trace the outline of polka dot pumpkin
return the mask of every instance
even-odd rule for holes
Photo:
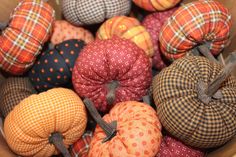
[[[96,40],[85,47],[81,52],[79,56],[76,61],[73,71],[72,76],[72,80],[74,88],[78,94],[82,97],[87,97],[91,99],[94,103],[96,107],[99,111],[105,112],[111,108],[113,104],[123,101],[128,100],[140,100],[143,96],[147,94],[149,86],[150,86],[152,77],[151,65],[148,57],[143,50],[138,47],[132,42],[128,40],[115,37],[114,38],[105,40]]]
[[[35,64],[32,68],[29,73],[29,77],[32,83],[36,89],[40,92],[56,87],[64,87],[71,88],[72,86],[71,80],[72,70],[76,59],[81,50],[84,46],[84,42],[76,39],[72,39],[63,42],[55,46],[55,49],[49,50],[46,51],[41,54]]]

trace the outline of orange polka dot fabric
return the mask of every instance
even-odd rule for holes
[[[93,138],[90,145],[90,149],[88,157],[149,157],[154,157],[160,148],[161,140],[162,137],[161,132],[161,125],[156,114],[155,110],[146,104],[134,101],[127,101],[116,104],[110,111],[109,114],[105,115],[103,118],[106,122],[110,123],[116,120],[117,122],[117,132],[116,136],[109,141],[104,143],[101,142],[106,136],[102,129],[98,126],[96,127]]]
[[[75,61],[85,44],[83,41],[75,39],[71,39],[63,42],[57,45],[56,45],[54,49],[50,49],[44,52],[39,56],[31,70],[29,72],[29,77],[33,85],[37,91],[41,92],[56,87],[61,87],[72,88],[72,83],[71,79],[72,75],[72,70],[74,66]]]
[[[57,132],[61,133],[63,136],[63,143],[67,148],[81,137],[86,127],[87,120],[86,109],[82,101],[75,92],[69,89],[61,88],[55,88],[42,93],[35,95],[37,94],[32,95],[20,102],[6,118],[4,125],[4,130],[7,142],[11,149],[17,154],[23,156],[48,157],[54,154],[58,154],[58,152],[53,144],[50,144],[48,139],[52,133]]]

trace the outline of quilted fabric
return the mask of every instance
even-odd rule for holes
[[[100,27],[97,32],[96,37],[99,39],[108,39],[114,36],[117,36],[122,38],[131,40],[133,42],[138,46],[144,50],[146,54],[150,57],[152,57],[154,52],[153,45],[151,38],[151,37],[146,29],[142,26],[138,20],[132,17],[121,16],[117,16],[112,18],[111,18],[104,22]]]
[[[98,1],[90,0],[63,0],[62,9],[63,9],[63,13],[66,19],[71,23],[75,25],[84,25],[100,23],[109,18],[120,15],[125,15],[129,13],[131,8],[131,1],[129,0],[102,0]]]
[[[162,55],[161,56],[159,41],[159,35],[161,28],[167,20],[177,9],[177,7],[161,12],[157,12],[147,15],[142,22],[142,24],[146,29],[149,33],[151,37],[153,45],[154,53],[152,60],[153,67],[159,70],[160,70],[167,66],[167,64]]]
[[[35,95],[37,94],[32,95],[20,102],[6,118],[4,125],[4,131],[6,136],[6,140],[11,149],[16,153],[22,156],[27,156],[48,157],[54,154],[58,154],[58,152],[55,148],[55,146],[50,143],[48,139],[51,135],[51,133],[58,132],[63,135],[63,140],[64,144],[68,149],[68,146],[72,144],[81,137],[84,132],[86,126],[87,120],[86,109],[83,103],[76,93],[71,90],[63,88],[55,88],[42,93]]]
[[[198,93],[199,81],[202,81],[208,85],[220,74],[222,67],[220,64],[214,63],[203,57],[185,57],[177,60],[168,67],[162,70],[159,74],[154,77],[153,84],[153,96],[157,109],[158,115],[162,124],[166,129],[172,135],[184,142],[186,144],[194,147],[203,148],[217,147],[229,141],[236,133],[236,82],[235,78],[231,76],[221,85],[220,90],[223,96],[221,99],[212,99],[206,106],[198,97]]]
[[[7,79],[6,79],[1,86],[0,93],[0,105],[1,113],[5,118],[11,110],[22,100],[27,97],[35,93],[36,93],[31,83],[27,77],[11,77]]]
[[[0,37],[0,68],[10,73],[18,75],[23,73],[30,68],[33,64],[37,55],[39,54],[43,44],[46,42],[49,37],[51,31],[52,23],[54,19],[54,11],[51,6],[43,1],[39,0],[22,0],[14,10],[10,17],[10,21],[9,26],[2,33]]]
[[[50,39],[51,43],[55,45],[67,40],[74,39],[82,40],[86,43],[92,42],[94,39],[92,33],[85,29],[81,27],[77,27],[72,25],[71,24],[64,20],[56,20],[53,25],[53,31],[52,35]]]
[[[219,2],[211,0],[199,0],[201,1],[196,1],[182,6],[173,14],[171,18],[169,18],[167,23],[162,27],[159,37],[160,47],[164,55],[171,60],[179,58],[186,55],[186,53],[192,49],[200,44],[203,44],[207,42],[210,43],[209,49],[212,54],[216,55],[225,47],[227,42],[229,38],[229,33],[231,25],[231,17],[228,10],[221,4]]]
[[[149,59],[146,55],[143,50],[138,47],[133,43],[127,40],[115,37],[115,38],[104,40],[96,40],[85,47],[81,52],[79,56],[76,61],[72,74],[72,80],[74,88],[78,94],[82,97],[86,97],[92,100],[99,111],[105,111],[109,110],[112,106],[107,104],[106,97],[108,90],[107,85],[113,81],[117,81],[119,85],[118,86],[115,91],[115,99],[114,103],[123,101],[128,100],[140,100],[142,96],[146,95],[152,79],[151,67]]]
[[[146,104],[134,101],[127,101],[125,102],[121,102],[117,104],[110,110],[109,114],[106,114],[103,118],[107,123],[111,123],[113,121],[117,121],[117,132],[116,136],[109,141],[102,143],[102,141],[106,136],[106,135],[99,125],[97,125],[90,145],[90,149],[88,157],[149,157],[154,157],[158,151],[159,151],[162,137],[161,132],[161,126],[157,116],[156,112],[153,108]]]
[[[84,42],[76,39],[72,39],[63,42],[55,46],[55,48],[51,50],[50,49],[42,53],[38,58],[36,62],[33,66],[28,75],[33,85],[37,91],[41,92],[56,87],[64,87],[71,88],[72,86],[71,78],[72,76],[72,70],[74,66],[76,58],[78,57],[78,55],[84,46]]]

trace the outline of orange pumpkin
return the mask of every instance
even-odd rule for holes
[[[16,153],[22,156],[35,156],[46,157],[50,156],[54,154],[58,154],[59,149],[65,156],[69,156],[69,151],[65,148],[68,147],[81,137],[85,129],[87,121],[86,112],[85,106],[79,97],[72,90],[63,88],[55,88],[42,93],[37,95],[35,94],[28,97],[21,101],[8,115],[5,120],[4,126],[4,130],[7,142],[12,150]],[[64,144],[64,147],[60,147]]]
[[[132,101],[121,102],[117,104],[111,109],[109,114],[105,115],[102,119],[93,105],[93,104],[89,99],[85,99],[84,102],[86,106],[98,124],[95,130],[93,138],[90,145],[89,157],[135,157],[139,156],[146,157],[154,157],[159,150],[162,136],[161,133],[161,126],[156,113],[154,109],[148,105],[140,102]]]

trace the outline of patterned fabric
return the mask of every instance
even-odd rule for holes
[[[74,39],[82,40],[85,41],[86,44],[93,41],[94,39],[92,33],[85,29],[81,27],[76,27],[67,22],[68,21],[62,20],[58,20],[54,22],[53,27],[53,32],[50,41],[55,45],[67,40]]]
[[[160,43],[160,47],[163,53],[167,58],[172,59],[176,59],[186,55],[186,52],[197,46],[206,42],[210,42],[209,48],[212,54],[216,55],[225,47],[227,42],[229,38],[229,32],[231,25],[231,17],[227,9],[217,1],[209,0],[199,0],[201,1],[196,1],[182,6],[173,14],[171,18],[169,18],[167,23],[162,27],[159,38]]]
[[[146,10],[151,11],[159,11],[166,10],[173,7],[178,4],[181,0],[133,0],[134,3],[138,6]]]
[[[33,85],[36,89],[37,91],[41,92],[56,87],[63,87],[72,88],[72,83],[71,79],[72,75],[72,70],[74,66],[76,58],[78,57],[78,55],[84,46],[84,42],[76,39],[72,39],[63,42],[55,46],[55,49],[50,50],[50,49],[42,53],[38,58],[36,62],[33,66],[28,75]]]
[[[167,64],[162,55],[161,54],[159,47],[160,47],[159,42],[159,33],[163,25],[167,20],[177,9],[177,7],[173,8],[166,11],[153,13],[146,16],[142,22],[142,24],[146,29],[149,33],[151,37],[153,45],[154,51],[154,53],[152,61],[153,67],[159,70],[160,70],[167,66]]]
[[[113,81],[118,81],[118,86],[115,91],[115,95],[116,97],[114,103],[123,101],[128,100],[141,100],[142,96],[146,95],[149,87],[151,83],[152,75],[151,67],[149,59],[142,50],[133,43],[127,40],[115,37],[115,38],[104,40],[96,40],[85,47],[81,52],[79,56],[76,61],[72,74],[72,79],[73,85],[77,93],[82,97],[86,97],[92,100],[99,111],[105,111],[109,110],[112,106],[107,104],[106,97],[109,91],[107,85]]]
[[[51,30],[52,23],[54,19],[54,11],[50,5],[40,0],[25,0],[20,2],[13,12],[10,17],[10,21],[9,26],[2,33],[0,37],[0,67],[4,70],[13,74],[17,74],[18,75],[24,73],[34,62],[37,55],[39,54],[43,44],[47,41]]]
[[[7,142],[10,148],[17,154],[23,156],[29,156],[48,157],[59,153],[55,146],[49,143],[49,138],[52,133],[58,132],[62,134],[63,138],[63,143],[67,148],[79,139],[83,134],[85,130],[87,121],[86,109],[82,101],[75,92],[69,89],[61,88],[55,88],[42,93],[37,95],[35,94],[30,96],[19,103],[8,115],[5,120],[4,125],[4,130]]]
[[[90,143],[92,139],[93,135],[93,132],[92,131],[89,131],[85,132],[81,138],[73,144],[70,151],[72,156],[73,157],[86,157],[88,156],[88,152],[90,148]]]
[[[108,19],[115,16],[121,15],[125,15],[129,13],[131,8],[131,1],[129,0],[102,0],[98,1],[90,0],[63,0],[63,4],[62,5],[63,9],[63,13],[66,19],[70,22],[75,25],[85,25],[98,23],[102,22],[106,19]]]
[[[153,95],[155,103],[157,106],[158,115],[162,124],[170,134],[174,136],[188,145],[199,148],[208,148],[220,146],[230,140],[236,133],[236,109],[236,79],[231,76],[221,85],[220,90],[223,96],[221,99],[212,99],[209,104],[205,104],[198,98],[199,94],[198,91],[199,85],[199,81],[202,81],[208,85],[220,74],[222,67],[220,64],[214,63],[203,57],[185,57],[177,60],[168,67],[162,70],[159,74],[154,77],[153,84]]]
[[[4,83],[1,85],[0,94],[0,106],[1,112],[4,117],[6,117],[11,110],[22,100],[27,97],[35,93],[36,93],[32,85],[27,77],[19,78],[21,77],[11,77],[7,79],[6,79]]]
[[[152,57],[154,52],[153,47],[152,41],[150,36],[146,29],[142,26],[141,26],[140,22],[136,19],[131,17],[121,16],[117,16],[110,19],[109,19],[102,24],[98,30],[97,33],[96,37],[99,39],[108,39],[114,36],[117,36],[122,38],[131,40],[133,42],[138,46],[144,50],[146,54],[150,57]]]

